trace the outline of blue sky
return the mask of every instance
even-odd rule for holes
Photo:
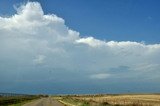
[[[126,41],[130,40],[135,41],[144,41],[147,43],[159,43],[160,39],[160,17],[159,13],[160,7],[159,8],[160,2],[159,0],[100,0],[102,1],[94,0],[66,0],[62,1],[58,0],[30,0],[32,1],[36,1],[40,2],[42,6],[45,13],[53,13],[65,19],[67,25],[77,31],[81,32],[82,36],[88,36],[90,35],[95,37],[96,38],[104,40],[109,40]],[[20,3],[26,2],[28,0],[1,0],[0,3],[0,13],[4,15],[12,14],[16,12],[13,8],[13,5],[16,5]]]
[[[133,93],[137,92],[146,93],[153,92],[155,93],[160,92],[160,45],[160,29],[159,0],[98,0],[67,0],[63,1],[57,0],[46,0],[28,1],[30,2],[19,0],[1,0],[0,3],[0,92],[32,93],[65,94],[72,93],[122,93]]]

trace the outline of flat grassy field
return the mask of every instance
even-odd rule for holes
[[[160,106],[160,94],[126,94],[118,95],[120,94],[115,94],[113,95],[80,95],[68,96],[64,96],[62,100],[63,101],[67,103],[69,103],[69,105],[78,106]]]
[[[12,97],[0,97],[0,106],[20,106],[25,103],[34,99],[38,99],[40,97],[38,96],[14,96]]]

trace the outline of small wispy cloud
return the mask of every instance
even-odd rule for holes
[[[96,74],[90,75],[91,80],[92,79],[106,79],[110,77],[112,75],[104,73],[98,73],[100,74]]]
[[[36,58],[32,61],[36,64],[43,64],[45,60],[46,56],[43,55],[40,55],[36,56]]]

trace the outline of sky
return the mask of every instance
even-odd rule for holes
[[[67,0],[63,1],[57,0],[12,0],[1,0],[0,3],[0,92],[28,93],[67,94],[82,94],[105,93],[149,93],[153,92],[155,93],[160,92],[160,62],[159,58],[160,50],[160,29],[159,0],[100,0],[102,1],[94,0]]]

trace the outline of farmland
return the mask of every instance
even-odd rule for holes
[[[67,96],[63,97],[62,101],[66,102],[67,105],[67,102],[70,106],[72,104],[74,106],[160,106],[160,95],[158,94],[129,94],[117,95],[119,94],[115,95],[110,95],[110,94],[108,95],[81,95]]]

